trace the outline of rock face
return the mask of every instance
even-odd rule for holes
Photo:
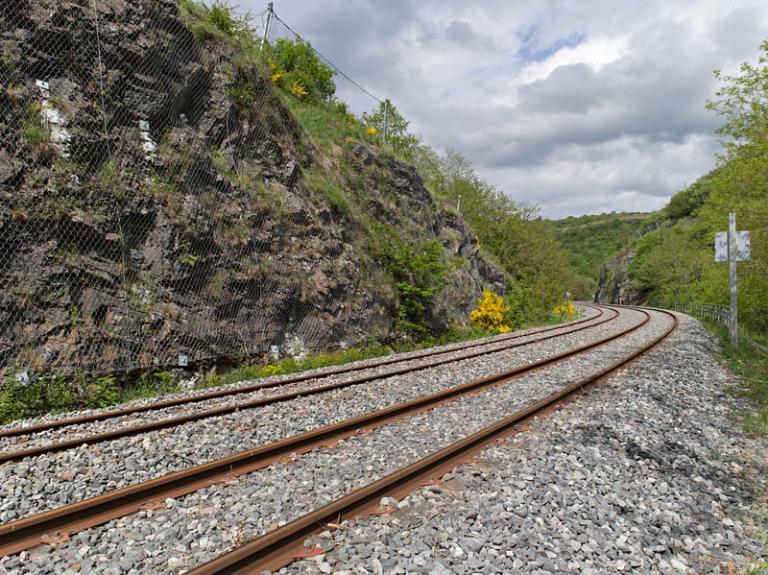
[[[236,49],[222,41],[200,41],[184,24],[173,1],[67,0],[56,2],[13,0],[0,19],[0,242],[0,374],[26,370],[39,373],[117,373],[280,354],[332,349],[390,335],[398,299],[391,278],[365,250],[365,231],[359,221],[307,184],[306,172],[351,164],[356,178],[342,192],[359,200],[357,210],[395,227],[404,241],[438,238],[447,258],[460,255],[465,264],[451,272],[450,287],[438,295],[429,320],[437,330],[464,319],[485,284],[502,288],[503,273],[480,256],[476,240],[458,216],[447,214],[436,204],[414,169],[368,144],[344,145],[329,158],[307,137],[255,66],[239,63]]]
[[[635,305],[643,302],[643,295],[635,283],[628,275],[628,270],[636,254],[633,250],[617,255],[605,263],[601,268],[594,300],[597,303]]]

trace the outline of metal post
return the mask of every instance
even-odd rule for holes
[[[733,346],[738,345],[737,284],[736,268],[737,264],[736,235],[736,213],[729,213],[728,240],[728,254],[729,268],[730,290],[730,314],[729,323],[730,339]]]
[[[387,142],[388,122],[388,100],[384,100],[384,117],[383,136],[383,140],[385,144]]]
[[[263,46],[266,46],[267,42],[268,34],[270,26],[273,13],[273,2],[269,2],[267,9],[267,18],[264,31],[263,38]]]

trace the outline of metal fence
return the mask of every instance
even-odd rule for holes
[[[339,286],[327,278],[359,275],[333,215],[322,211],[300,182],[300,170],[313,162],[294,120],[280,106],[268,76],[247,56],[259,48],[236,30],[190,28],[178,3],[168,0],[71,0],[2,0],[0,8],[0,375],[31,373],[117,373],[199,364],[226,357],[235,361],[272,354],[300,354],[302,350],[342,345],[344,337],[365,338],[352,309],[338,310],[338,289],[356,290],[353,280]],[[292,33],[275,21],[270,36]]]
[[[708,305],[704,304],[678,303],[670,305],[670,309],[691,315],[725,327],[729,327],[730,309],[726,306]],[[761,355],[768,357],[768,347],[756,341],[753,336],[749,333],[740,324],[739,329],[739,339],[746,342]]]
[[[670,306],[670,309],[691,315],[700,319],[704,319],[713,323],[727,327],[729,325],[730,311],[728,307],[715,305],[688,303],[675,303]]]

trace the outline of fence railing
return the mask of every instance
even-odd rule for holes
[[[726,327],[729,325],[730,311],[730,307],[706,304],[684,303],[674,303],[668,308],[677,311]],[[739,328],[739,340],[745,341],[759,353],[768,357],[768,348],[755,340],[753,336],[749,333],[740,325]]]
[[[728,326],[730,315],[730,311],[728,307],[708,304],[684,303],[675,303],[668,307],[673,310],[688,314],[700,319],[704,319],[716,324],[724,326]]]

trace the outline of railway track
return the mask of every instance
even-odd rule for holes
[[[190,575],[222,575],[256,573],[280,568],[300,556],[306,538],[325,529],[329,523],[336,525],[344,520],[367,514],[377,509],[382,497],[400,497],[435,480],[494,442],[511,434],[516,427],[556,407],[622,367],[669,336],[677,326],[676,317],[671,313],[661,310],[653,310],[671,317],[669,326],[645,345],[594,373],[459,441],[360,489],[355,490],[252,541],[236,548],[190,571]]]
[[[220,482],[225,482],[282,460],[291,454],[311,451],[320,447],[437,407],[490,388],[508,383],[516,378],[596,349],[643,328],[652,319],[649,312],[642,310],[643,320],[614,334],[493,376],[480,379],[348,420],[187,469],[0,526],[0,556],[18,552],[44,542],[53,542],[75,532],[145,508],[153,508],[166,499],[178,497]],[[294,522],[251,543],[200,568],[199,573],[248,572],[284,563],[310,530],[318,525],[318,517],[352,516],[372,506],[383,493],[404,493],[425,479],[442,473],[462,458],[508,432],[521,422],[550,408],[620,367],[668,335],[675,326],[671,321],[670,327],[643,347],[614,361],[602,370],[565,387],[521,411],[471,436],[389,476],[347,496]]]
[[[299,398],[369,383],[391,377],[509,350],[560,337],[607,323],[616,318],[617,312],[610,310],[606,312],[597,307],[597,315],[567,324],[539,330],[532,333],[515,334],[503,339],[495,339],[491,342],[475,342],[446,350],[429,351],[403,357],[390,358],[361,366],[347,366],[332,370],[319,376],[302,374],[278,381],[253,384],[234,389],[217,390],[188,398],[179,398],[121,410],[116,410],[75,418],[64,419],[37,425],[6,430],[6,438],[64,429],[66,427],[171,407],[176,407],[213,398],[225,397],[337,375],[425,358],[430,361],[415,366],[411,365],[363,375],[346,380],[304,388],[277,395],[233,403],[173,417],[127,426],[56,442],[0,452],[0,464],[48,453],[56,452],[170,428],[192,422],[289,401]],[[473,350],[457,356],[448,354],[469,350]],[[515,340],[534,336],[521,342]]]
[[[238,386],[229,386],[201,393],[117,409],[103,411],[75,417],[57,419],[32,425],[0,429],[0,438],[18,437],[71,426],[101,421],[152,411],[176,407],[218,398],[235,396],[296,383],[338,375],[425,358],[432,358],[454,352],[494,345],[499,343],[516,340],[540,334],[552,334],[536,341],[540,341],[561,335],[550,333],[590,322],[605,315],[604,309],[582,303],[585,308],[596,310],[597,315],[554,326],[529,330],[522,333],[512,333],[494,338],[490,341],[485,339],[418,352],[397,355],[393,357],[386,357],[368,362],[362,365],[349,365],[333,367],[319,372],[315,370],[271,381]]]

